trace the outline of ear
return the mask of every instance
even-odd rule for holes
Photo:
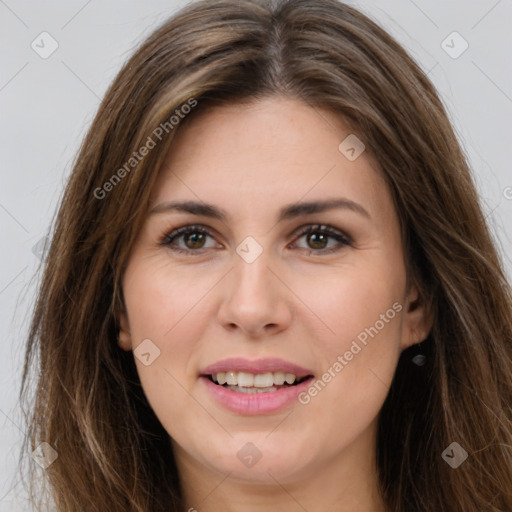
[[[417,289],[416,285],[411,285],[406,297],[404,307],[402,337],[401,349],[405,349],[426,339],[430,332],[433,324],[434,316],[432,311],[429,305],[425,304]]]
[[[132,350],[131,338],[128,319],[125,309],[124,309],[118,313],[117,317],[119,329],[119,338],[118,343],[120,347],[124,350],[128,351]]]

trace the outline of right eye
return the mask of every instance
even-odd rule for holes
[[[182,253],[190,254],[201,251],[204,249],[215,248],[215,244],[205,248],[205,242],[208,237],[213,238],[207,229],[198,225],[190,225],[178,228],[165,235],[160,242],[160,245],[165,246],[174,251]],[[183,246],[176,242],[182,240]]]

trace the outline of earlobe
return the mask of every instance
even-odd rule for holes
[[[433,313],[430,307],[422,299],[416,287],[412,286],[408,294],[404,309],[404,316],[402,338],[402,350],[416,344],[420,343],[426,339],[430,332],[433,324]]]
[[[118,337],[118,345],[124,350],[128,351],[132,349],[131,339],[128,320],[126,313],[120,312],[118,315],[119,334]]]

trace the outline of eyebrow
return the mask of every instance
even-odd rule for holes
[[[292,203],[280,209],[278,216],[278,222],[290,219],[304,215],[309,215],[323,212],[334,209],[343,209],[352,211],[370,219],[372,218],[366,209],[358,203],[346,198],[336,198],[334,199]],[[229,216],[225,210],[208,203],[192,201],[167,201],[159,204],[150,210],[147,216],[175,211],[189,213],[194,215],[203,216],[226,222]]]

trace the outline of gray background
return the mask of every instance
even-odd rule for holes
[[[0,113],[0,228],[1,232],[0,273],[0,390],[0,512],[28,510],[15,470],[23,427],[17,401],[25,336],[33,303],[39,257],[35,247],[46,233],[59,199],[75,153],[109,84],[134,47],[173,11],[189,2],[156,0],[146,1],[95,0],[47,1],[0,0]],[[473,168],[480,193],[500,251],[504,257],[508,275],[512,276],[512,264],[508,256],[512,245],[512,176],[510,170],[512,105],[511,36],[512,4],[511,0],[388,0],[384,1],[362,0],[353,4],[382,24],[409,50],[438,88]],[[45,30],[58,44],[58,49],[45,60],[30,46],[34,40],[39,52],[49,51],[51,42],[48,36],[39,36]],[[458,58],[452,58],[445,50],[457,56],[464,47],[464,39],[470,46]],[[463,38],[448,36],[456,30]]]

